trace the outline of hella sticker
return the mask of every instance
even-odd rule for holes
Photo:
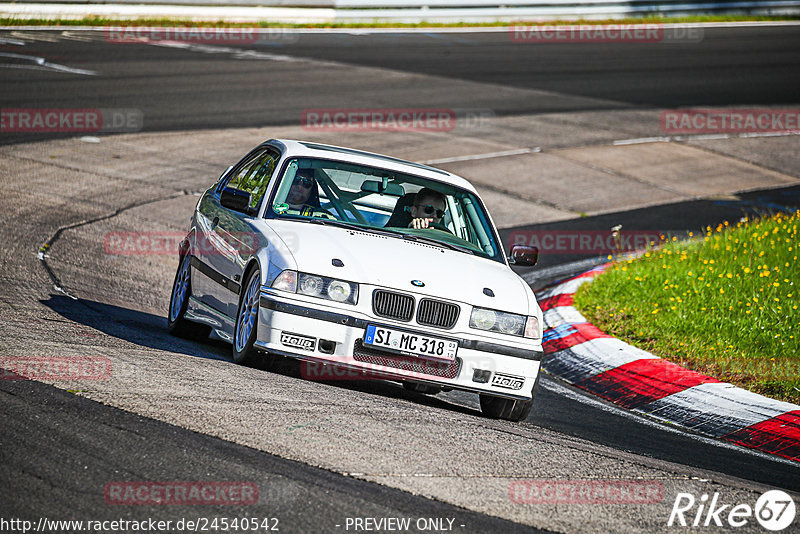
[[[310,337],[288,332],[281,332],[280,342],[284,345],[310,351],[314,351],[316,342],[316,338]]]
[[[524,378],[516,376],[497,373],[496,372],[490,385],[494,386],[514,390],[518,390],[522,388],[524,383]]]

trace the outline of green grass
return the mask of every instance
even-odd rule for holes
[[[703,236],[685,241],[672,241],[635,259],[619,260],[604,274],[577,291],[575,304],[585,317],[606,332],[680,365],[768,396],[800,404],[800,265],[798,261],[800,215],[800,211],[791,215],[781,214],[757,220],[743,221],[734,226],[726,222],[715,229],[707,228]]]
[[[620,24],[722,22],[753,21],[769,21],[800,20],[798,16],[703,15],[680,17],[662,17],[655,15],[634,18],[599,20],[575,20],[529,21],[473,23],[417,23],[413,24],[384,22],[364,23],[350,23],[344,22],[309,24],[283,23],[266,21],[243,23],[220,21],[200,21],[175,18],[151,18],[123,19],[107,18],[99,16],[88,16],[77,19],[29,18],[0,17],[0,26],[146,26],[169,27],[229,27],[296,28],[388,28],[484,27],[518,25],[530,25],[549,26],[553,25]]]

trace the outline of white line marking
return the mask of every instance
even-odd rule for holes
[[[678,140],[690,139],[693,140],[709,140],[728,139],[732,137],[732,135],[728,133],[720,133],[718,134],[700,134],[688,136],[676,136],[675,139]]]
[[[468,161],[510,156],[541,152],[541,147],[536,147],[534,148],[526,148],[487,153],[443,158],[423,161],[419,163],[430,165],[463,161]]]
[[[646,143],[661,142],[669,142],[671,137],[647,137],[645,138],[639,138],[613,141],[611,145],[629,145]]]
[[[38,70],[51,72],[55,70],[58,71],[64,69],[54,69],[49,66],[28,65],[12,64],[0,64],[0,68],[16,69],[29,70]],[[95,75],[96,73],[89,71],[87,72],[72,72],[76,74]]]
[[[153,41],[143,39],[141,44],[148,44],[154,46],[183,49],[190,51],[209,54],[232,54],[233,58],[238,59],[254,59],[278,61],[289,62],[301,62],[310,61],[305,58],[301,58],[279,54],[275,54],[252,50],[221,46],[201,44],[195,44],[178,41],[163,40]]]
[[[35,41],[52,42],[58,42],[58,36],[44,35],[40,33],[23,33],[20,31],[12,31],[11,36],[14,37]]]
[[[616,140],[612,142],[612,146],[641,144],[646,143],[665,142],[711,140],[739,138],[776,137],[800,135],[800,130],[785,130],[787,131],[769,132],[755,132],[735,134],[731,133],[707,134],[683,135],[651,137]]]
[[[10,64],[0,64],[0,67],[39,70],[47,70],[92,76],[97,74],[97,72],[89,70],[72,68],[67,66],[49,62],[43,57],[22,54],[4,53],[0,53],[0,57],[5,57],[13,59],[18,59],[31,62],[34,65]]]
[[[756,132],[740,134],[740,137],[745,138],[771,137],[777,137],[795,135],[800,135],[800,131],[796,130],[792,130],[785,132]]]
[[[78,33],[80,32],[67,31],[63,31],[61,34],[62,38],[69,40],[84,42],[90,42],[94,40],[90,37],[85,36]]]

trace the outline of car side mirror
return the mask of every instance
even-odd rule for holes
[[[538,262],[539,250],[537,247],[522,245],[511,245],[509,260],[513,265],[524,266],[533,266]]]
[[[244,213],[248,215],[252,215],[254,210],[250,207],[251,195],[245,191],[233,188],[225,187],[222,192],[220,198],[220,204],[224,207],[236,211]]]

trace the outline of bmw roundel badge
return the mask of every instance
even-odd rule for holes
[[[423,287],[425,286],[424,282],[423,282],[419,280],[412,280],[411,283],[413,285],[416,287]]]

